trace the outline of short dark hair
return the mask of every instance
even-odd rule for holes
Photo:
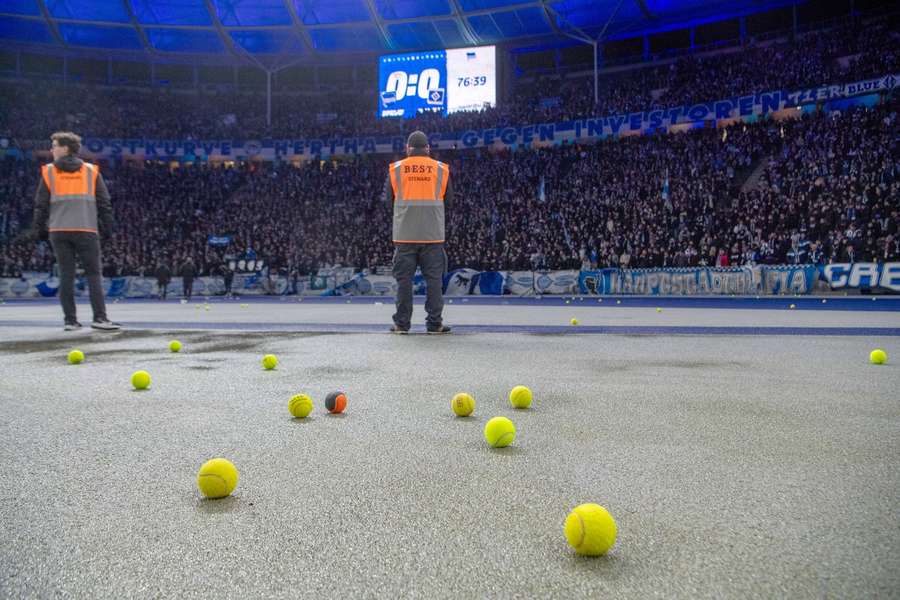
[[[424,132],[420,131],[413,131],[409,136],[407,142],[408,147],[415,148],[425,148],[429,146],[429,141],[427,136]]]
[[[82,138],[73,132],[60,131],[52,134],[51,136],[51,140],[56,142],[58,146],[65,147],[69,150],[69,155],[75,155],[80,151]]]

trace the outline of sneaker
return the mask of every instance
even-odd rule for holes
[[[66,321],[64,327],[64,331],[75,331],[79,330],[84,326],[77,321]]]
[[[392,333],[399,334],[408,334],[409,332],[409,328],[403,328],[396,325],[395,325],[390,328],[390,332]]]
[[[107,331],[113,331],[121,329],[121,325],[117,323],[112,322],[107,319],[100,320],[94,320],[91,325],[92,328],[95,329]]]
[[[453,328],[443,325],[435,327],[427,327],[427,334],[447,334],[451,332]]]

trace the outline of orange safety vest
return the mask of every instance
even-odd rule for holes
[[[393,214],[393,243],[442,243],[445,239],[445,222],[444,201],[450,174],[448,165],[426,156],[411,156],[390,165],[390,179],[394,195]]]
[[[58,169],[52,163],[42,166],[42,176],[50,195],[50,215],[48,225],[48,232],[98,232],[96,202],[96,185],[99,174],[99,166],[84,162],[78,171],[69,172]]]

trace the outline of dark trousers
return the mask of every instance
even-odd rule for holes
[[[183,295],[188,299],[190,299],[192,295],[193,281],[194,281],[193,277],[189,278],[184,276],[183,281]]]
[[[102,262],[99,235],[87,232],[52,232],[49,237],[59,269],[59,296],[66,322],[73,322],[77,320],[74,292],[76,263],[76,257],[80,258],[85,271],[93,313],[93,320],[107,320],[101,270]]]
[[[164,300],[167,298],[167,291],[168,281],[158,280],[159,297]]]
[[[410,328],[413,306],[413,279],[417,267],[420,267],[426,282],[426,298],[425,309],[427,313],[426,323],[428,327],[439,327],[442,323],[443,298],[442,291],[443,276],[447,267],[447,257],[442,243],[435,244],[396,244],[393,262],[393,275],[397,282],[396,309],[393,319],[396,326],[403,328]]]

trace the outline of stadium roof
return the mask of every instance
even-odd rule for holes
[[[54,49],[75,54],[150,60],[188,58],[198,61],[241,58],[271,63],[359,53],[383,53],[511,42],[553,43],[573,36],[595,38],[602,33],[608,39],[620,39],[744,15],[800,2],[799,0],[141,0],[0,0],[0,41],[5,47]]]

